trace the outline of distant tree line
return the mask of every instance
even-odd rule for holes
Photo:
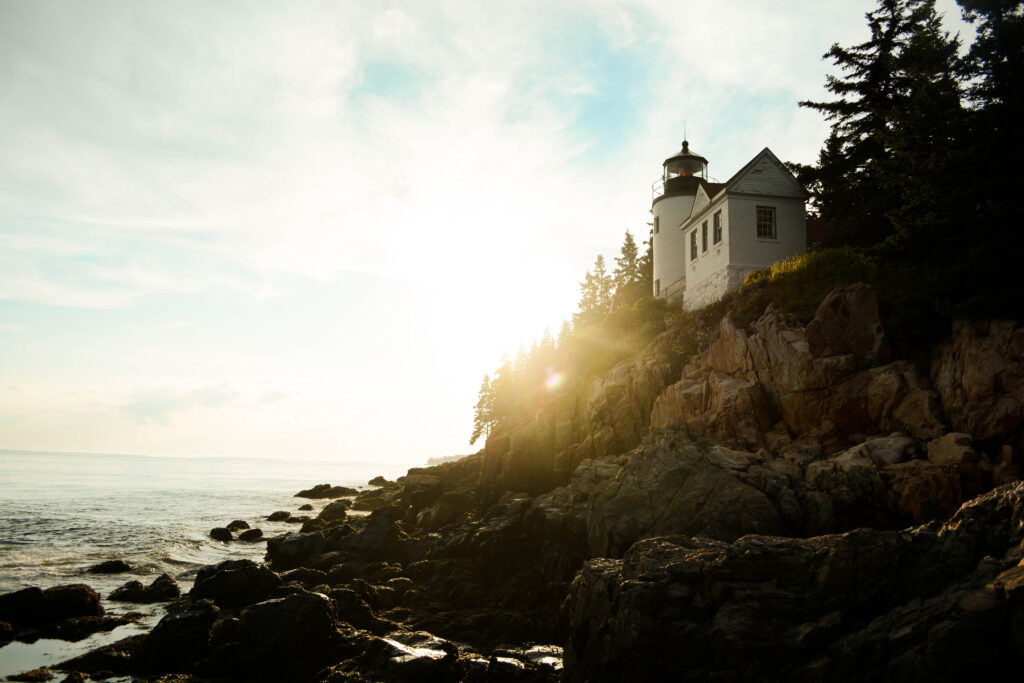
[[[649,233],[642,255],[632,234],[627,231],[613,270],[609,274],[603,255],[597,255],[593,268],[586,272],[580,286],[578,309],[569,320],[564,321],[556,340],[548,331],[527,350],[521,347],[514,360],[507,357],[493,375],[485,375],[478,393],[470,444],[487,435],[500,422],[535,411],[554,396],[575,386],[580,380],[604,369],[628,355],[661,329],[663,322],[664,302],[652,299],[653,277],[652,239]]]

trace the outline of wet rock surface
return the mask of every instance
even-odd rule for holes
[[[332,486],[329,484],[321,484],[308,489],[301,491],[294,496],[297,497],[311,499],[332,499],[353,496],[359,493],[357,489],[341,486]]]
[[[124,573],[132,570],[133,568],[129,563],[123,560],[116,559],[102,562],[90,567],[86,572],[93,574],[101,574]]]
[[[109,599],[115,601],[142,603],[149,603],[176,600],[181,594],[179,586],[172,577],[165,573],[156,578],[148,587],[137,580],[129,581],[116,589],[110,594]]]

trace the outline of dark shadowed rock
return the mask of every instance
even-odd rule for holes
[[[242,530],[249,529],[250,525],[246,521],[242,520],[235,520],[227,525],[227,529],[232,532]]]
[[[337,500],[331,502],[323,508],[315,519],[327,522],[342,520],[346,518],[346,511],[349,507],[348,501],[343,500]]]
[[[164,616],[147,636],[132,659],[133,666],[142,671],[167,672],[184,672],[189,670],[194,663],[206,655],[210,648],[211,628],[219,613],[219,609],[209,600],[200,599],[190,601],[179,609]]]
[[[281,583],[280,577],[272,571],[250,560],[228,560],[213,566],[206,566],[199,571],[189,595],[194,598],[210,598],[218,607],[231,608],[242,607],[269,598]]]
[[[121,573],[131,571],[132,567],[128,562],[118,559],[101,562],[91,567],[86,572],[96,574],[104,574]]]
[[[120,626],[133,622],[136,616],[127,617],[104,615],[106,616],[95,616],[73,617],[50,623],[39,628],[20,633],[17,639],[32,643],[37,638],[44,638],[77,642],[89,637],[98,632],[108,632]]]
[[[323,571],[304,567],[300,567],[292,570],[286,571],[279,575],[283,583],[297,582],[308,588],[311,588],[327,582],[327,573]]]
[[[954,430],[971,434],[976,439],[1009,440],[1019,435],[1024,423],[1024,330],[1012,322],[998,321],[987,323],[972,323],[963,325],[953,340],[939,347],[936,351],[931,370],[931,378],[941,398],[942,406],[948,416]]]
[[[361,595],[350,589],[344,588],[337,588],[329,592],[329,597],[334,605],[337,618],[348,623],[357,628],[366,630],[378,635],[382,635],[396,629],[396,624],[388,620],[378,618],[372,609]]]
[[[393,483],[382,476],[379,475],[369,480],[368,484],[372,486],[384,486]]]
[[[263,533],[261,529],[257,528],[254,528],[243,531],[238,538],[241,541],[253,542],[263,540]]]
[[[310,511],[314,510],[314,506],[312,504],[306,503],[297,508],[301,511]]]
[[[451,643],[425,632],[394,632],[376,639],[367,648],[366,657],[378,668],[395,680],[414,681],[456,681],[461,679],[461,672],[457,665],[458,649]]]
[[[97,593],[85,584],[72,584],[43,590],[33,587],[0,595],[0,620],[11,624],[15,629],[25,626],[37,626],[75,617],[98,617],[103,615],[104,611]]]
[[[130,581],[117,588],[110,594],[109,599],[115,601],[146,603],[175,600],[181,595],[179,587],[172,577],[165,573],[158,576],[148,587],[136,580]]]
[[[132,659],[139,650],[147,635],[136,635],[93,650],[87,653],[60,663],[55,668],[63,671],[94,675],[98,678],[108,678],[112,675],[124,676],[130,673]]]
[[[267,521],[284,521],[288,519],[292,514],[288,511],[276,511],[267,516]]]
[[[215,540],[225,542],[229,542],[233,540],[233,535],[229,529],[221,527],[211,529],[209,536]]]
[[[250,605],[240,613],[240,635],[242,640],[259,649],[276,651],[294,657],[327,644],[333,637],[336,624],[332,605],[327,597],[318,593],[302,593]]]
[[[55,677],[48,667],[39,668],[17,674],[11,676],[7,676],[5,680],[29,683],[38,683],[53,680]]]
[[[922,526],[901,532],[865,529],[806,539],[748,536],[731,543],[681,536],[639,540],[621,560],[589,560],[573,582],[564,610],[571,630],[566,650],[566,680],[845,680],[852,675],[858,680],[915,678],[925,670],[929,680],[955,681],[990,677],[1012,665],[1016,645],[1024,640],[1024,624],[1019,599],[1024,599],[1020,544],[1024,538],[1024,483],[999,489],[965,504],[947,524]]]
[[[357,495],[358,490],[352,488],[341,486],[332,486],[329,484],[320,484],[309,489],[301,491],[294,496],[296,497],[314,499],[338,498]]]

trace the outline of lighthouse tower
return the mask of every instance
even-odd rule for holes
[[[690,150],[688,142],[684,140],[680,151],[663,162],[663,175],[652,187],[654,295],[669,299],[681,297],[685,291],[686,243],[680,224],[690,217],[696,195],[700,186],[707,183],[707,159]]]

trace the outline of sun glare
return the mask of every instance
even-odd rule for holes
[[[551,391],[557,390],[562,384],[564,379],[564,373],[557,372],[555,368],[549,366],[546,369],[547,376],[545,381],[545,385],[548,390]]]

